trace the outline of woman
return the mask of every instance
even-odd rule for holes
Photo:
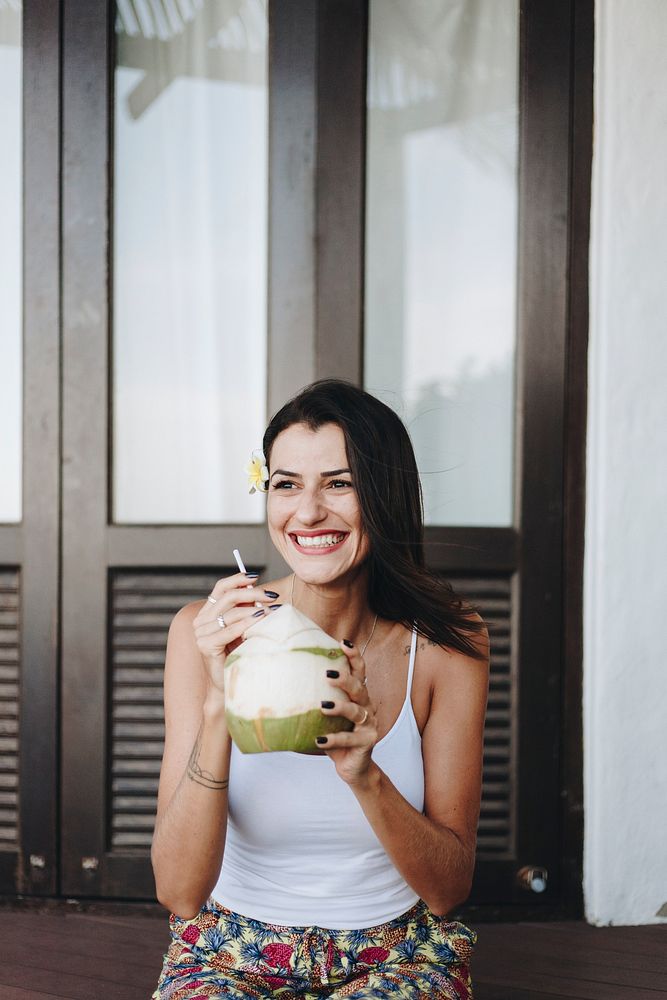
[[[369,394],[340,380],[321,380],[304,390],[275,414],[264,435],[268,525],[272,541],[293,573],[263,585],[254,573],[219,579],[208,598],[179,610],[170,628],[165,671],[165,744],[152,855],[158,898],[169,909],[172,940],[153,1000],[196,1000],[206,997],[326,996],[471,998],[469,961],[477,934],[446,914],[467,899],[472,879],[481,791],[483,731],[488,689],[488,640],[483,621],[424,566],[420,485],[413,450],[405,428],[393,411]],[[243,755],[232,745],[224,722],[224,660],[251,624],[288,601],[338,640],[347,657],[347,668],[328,672],[331,694],[321,712],[348,717],[354,730],[318,738],[323,754],[274,753]]]

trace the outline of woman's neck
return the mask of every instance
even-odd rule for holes
[[[328,634],[339,640],[348,639],[358,645],[363,645],[369,637],[375,617],[368,606],[367,593],[367,575],[364,570],[353,578],[331,584],[321,585],[307,583],[298,578],[292,578],[290,584],[293,606],[319,625]]]

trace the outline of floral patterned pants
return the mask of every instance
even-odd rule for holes
[[[384,924],[357,930],[330,930],[315,926],[295,927],[275,925],[240,916],[210,898],[191,921],[170,914],[171,941],[153,1000],[204,1000],[208,998],[235,1000],[274,997],[314,999],[345,997],[352,1000],[393,996],[398,1000],[413,1000],[424,997],[447,1000],[473,1000],[469,963],[478,934],[462,923],[435,916],[421,899],[404,914]]]

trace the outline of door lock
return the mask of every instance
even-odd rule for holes
[[[527,865],[518,870],[516,875],[517,883],[524,889],[538,893],[544,892],[547,887],[548,872],[546,868],[532,865]]]

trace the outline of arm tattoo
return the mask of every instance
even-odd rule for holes
[[[201,750],[201,728],[198,734],[188,763],[186,772],[189,779],[205,787],[215,790],[225,790],[228,786],[229,782],[228,778],[224,779],[217,779],[208,771],[202,769],[199,764],[199,758]]]

